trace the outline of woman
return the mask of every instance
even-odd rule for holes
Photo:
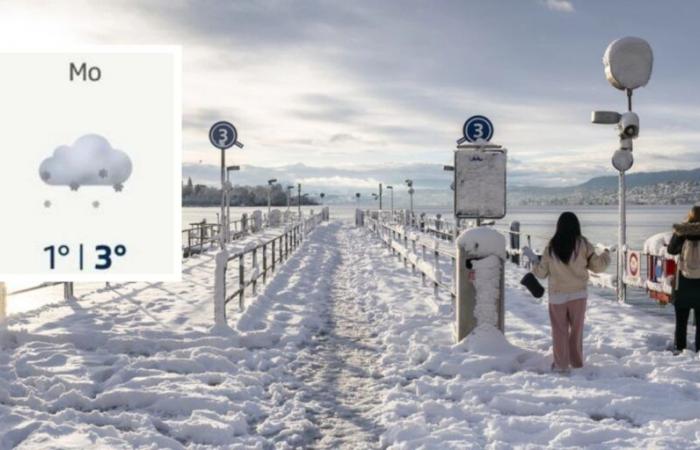
[[[674,233],[667,247],[667,252],[672,255],[679,255],[678,272],[676,276],[676,284],[672,296],[676,316],[675,339],[675,349],[680,352],[686,348],[687,328],[690,311],[693,308],[696,319],[700,311],[700,273],[698,273],[700,266],[700,205],[696,205],[691,208],[686,222],[673,225]],[[696,326],[695,341],[696,353],[700,348],[700,327]]]
[[[532,273],[539,278],[548,278],[549,298],[549,312],[552,330],[554,360],[552,370],[566,373],[570,367],[579,368],[583,366],[583,353],[582,349],[584,320],[587,300],[588,271],[603,272],[610,263],[610,255],[607,249],[601,254],[596,254],[595,249],[586,238],[582,236],[579,220],[573,212],[564,212],[559,217],[555,233],[541,257],[533,266]],[[525,255],[532,260],[537,258],[530,249],[526,247]]]

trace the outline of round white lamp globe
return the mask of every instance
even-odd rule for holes
[[[624,172],[628,170],[632,167],[634,160],[633,155],[631,151],[627,150],[618,149],[614,154],[612,160],[613,167],[619,171]]]
[[[653,55],[652,50],[648,42],[643,39],[636,37],[626,37],[613,41],[607,48],[603,59],[606,77],[611,84],[616,88],[622,90],[632,90],[646,85],[650,79],[653,63]]]

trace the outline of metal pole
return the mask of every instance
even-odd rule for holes
[[[623,280],[624,279],[625,259],[624,261],[625,254],[624,249],[626,245],[626,190],[625,175],[623,171],[619,171],[619,225],[617,268],[617,297],[619,302],[622,303],[626,302],[626,287]]]
[[[394,200],[393,189],[391,189],[391,198],[390,196],[391,206],[392,218],[393,220],[394,208]]]
[[[299,182],[297,186],[298,190],[298,211],[299,219],[301,220],[302,215],[301,210],[301,185]]]
[[[227,169],[226,174],[227,186],[226,192],[226,231],[227,235],[226,238],[227,242],[230,241],[230,234],[229,230],[230,224],[230,203],[231,199],[230,192],[228,188],[228,185],[230,185],[230,173]]]
[[[221,183],[222,191],[221,204],[220,225],[219,234],[220,240],[220,244],[221,248],[224,248],[225,244],[224,227],[225,215],[225,173],[226,169],[225,164],[225,151],[223,148],[221,151]]]
[[[268,226],[270,222],[271,204],[271,195],[272,185],[268,183]]]
[[[382,183],[379,183],[379,209],[381,212],[382,208]]]

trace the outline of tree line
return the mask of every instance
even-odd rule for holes
[[[221,205],[221,198],[222,192],[220,187],[216,187],[200,184],[193,184],[192,179],[188,178],[187,182],[182,185],[182,206],[216,206]],[[230,198],[230,206],[267,206],[269,189],[267,185],[249,186],[241,186],[235,185]],[[280,183],[272,185],[271,202],[272,206],[287,206],[287,194]],[[307,196],[302,196],[301,201],[301,205],[318,205],[317,201]],[[290,205],[298,205],[297,190],[291,192]]]

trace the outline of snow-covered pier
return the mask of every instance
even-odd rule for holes
[[[226,327],[214,327],[216,250],[185,258],[183,283],[127,283],[94,290],[72,301],[58,301],[35,310],[10,316],[0,356],[0,448],[86,448],[396,448],[583,448],[700,448],[698,407],[700,376],[697,355],[689,350],[677,356],[666,350],[672,339],[673,325],[666,319],[595,296],[590,297],[584,343],[585,366],[566,376],[550,373],[551,342],[546,301],[533,299],[518,283],[525,269],[507,263],[505,284],[506,328],[505,337],[494,328],[479,328],[468,340],[453,344],[453,310],[450,292],[422,282],[409,263],[398,260],[375,233],[343,221],[320,222],[254,294],[249,293],[244,311],[230,303]],[[281,230],[272,228],[237,239],[227,249],[232,254],[278,235]],[[451,276],[450,262],[440,261],[442,284]]]

